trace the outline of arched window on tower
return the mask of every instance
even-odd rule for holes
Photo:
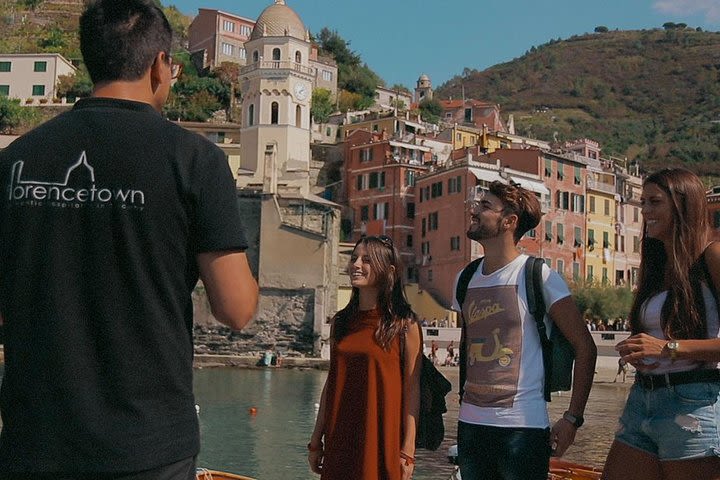
[[[279,122],[279,106],[278,102],[272,102],[271,107],[271,124],[278,124]]]
[[[300,51],[296,51],[295,54],[295,62],[299,64],[302,63],[302,55]]]
[[[280,61],[281,57],[281,52],[279,48],[274,48],[272,52],[272,57],[273,61]]]
[[[302,110],[301,106],[297,105],[296,108],[296,127],[301,128],[302,128]]]
[[[254,63],[259,61],[259,52],[256,50],[254,50],[252,56],[252,60]]]
[[[254,124],[254,104],[250,104],[248,108],[248,126],[253,126]]]

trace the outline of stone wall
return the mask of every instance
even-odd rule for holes
[[[204,288],[200,284],[193,293],[194,321],[194,341],[196,354],[249,355],[258,355],[268,349],[279,351],[285,356],[291,357],[312,355],[315,336],[313,330],[315,293],[313,289],[302,289],[290,290],[271,288],[261,288],[257,316],[246,328],[239,332],[235,332],[215,320],[211,313]]]

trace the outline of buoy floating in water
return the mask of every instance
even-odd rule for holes
[[[248,409],[248,413],[253,416],[257,414],[257,408],[255,407],[251,407]]]

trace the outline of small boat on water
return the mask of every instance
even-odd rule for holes
[[[196,469],[196,476],[197,480],[256,480],[250,477],[225,472],[212,470],[201,468]]]
[[[551,458],[550,465],[549,480],[599,480],[601,477],[602,471],[598,469],[571,462],[556,458]]]

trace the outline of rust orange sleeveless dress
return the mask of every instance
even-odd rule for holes
[[[360,312],[351,322],[349,333],[334,346],[327,383],[326,408],[325,450],[321,480],[401,480],[400,449],[402,437],[402,383],[400,361],[399,337],[394,340],[389,351],[384,350],[375,342],[374,333],[380,321],[380,312],[375,310]]]

